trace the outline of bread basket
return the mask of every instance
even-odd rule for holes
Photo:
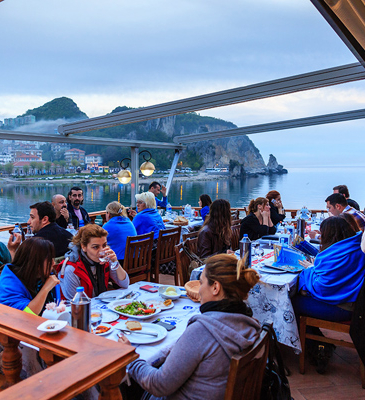
[[[188,297],[192,300],[196,302],[200,302],[200,297],[199,293],[200,285],[200,281],[196,280],[194,280],[186,283],[184,287],[185,287]]]

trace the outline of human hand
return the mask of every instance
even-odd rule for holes
[[[129,208],[128,211],[128,215],[132,217],[133,218],[137,215],[137,211]]]
[[[67,209],[68,208],[61,208],[60,212],[61,214],[65,219],[67,222],[69,219],[69,213]]]
[[[260,212],[262,213],[261,214],[263,218],[269,218],[270,216],[270,212],[265,210]]]
[[[164,198],[165,196],[166,198],[166,194],[167,188],[163,185],[162,185],[160,190]]]
[[[118,336],[118,342],[128,345],[131,345],[130,341],[127,338],[123,333],[119,333]]]
[[[118,261],[117,257],[114,251],[108,246],[107,246],[103,249],[104,251],[106,256],[111,262],[115,262]]]
[[[12,233],[9,238],[8,242],[7,247],[10,253],[12,258],[14,257],[16,251],[20,245],[21,243],[22,235],[19,233]],[[13,242],[13,240],[15,236],[15,240]]]
[[[309,236],[311,239],[315,239],[316,235],[320,233],[318,230],[312,230],[314,231],[310,231],[308,232]]]
[[[56,275],[50,275],[43,286],[43,288],[41,288],[47,292],[47,293],[53,289],[56,285],[60,283],[60,282]]]
[[[229,249],[227,250],[227,254],[235,254],[235,252],[233,250]]]

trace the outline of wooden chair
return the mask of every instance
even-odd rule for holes
[[[240,225],[235,225],[231,227],[232,231],[231,247],[233,251],[235,251],[239,249],[239,243],[240,229]]]
[[[190,238],[194,238],[198,237],[199,231],[192,231],[194,232],[187,233],[182,235],[183,243],[186,239]]]
[[[233,356],[231,360],[224,400],[260,400],[261,389],[263,378],[268,356],[270,333],[264,330],[261,331],[260,337],[249,351],[245,351],[240,354]]]
[[[153,243],[153,232],[151,232],[146,234],[134,236],[128,236],[127,238],[123,268],[128,273],[131,284],[140,281],[150,281],[151,271],[151,258]]]
[[[160,265],[173,261],[177,262],[174,249],[176,244],[180,243],[181,233],[181,226],[178,227],[159,231],[159,235],[157,245],[155,261],[154,270],[154,276],[153,278],[155,282],[159,283],[159,271]],[[178,285],[177,273],[175,270],[175,285]]]
[[[345,347],[354,348],[354,345],[350,338],[350,341],[335,339],[314,334],[306,333],[306,327],[309,326],[316,327],[329,330],[336,332],[349,334],[350,328],[349,323],[345,322],[333,322],[304,316],[300,316],[300,338],[302,350],[299,360],[300,366],[300,373],[303,374],[305,373],[305,338],[311,339],[322,342],[333,344],[337,346],[341,346]],[[365,374],[364,365],[360,359],[360,371],[362,387],[365,389]]]
[[[239,219],[239,210],[232,210],[231,208],[231,219],[234,220]]]
[[[190,264],[190,260],[184,250],[184,245],[183,243],[179,243],[179,244],[175,246],[176,264],[176,269],[180,287],[181,286],[184,286],[186,282],[190,281],[190,273],[189,268]]]
[[[236,219],[231,221],[231,226],[238,225],[242,224],[241,223],[241,219]]]
[[[188,248],[192,253],[197,254],[197,251],[198,237],[194,237],[196,238],[190,238],[185,241],[187,242],[185,242]]]

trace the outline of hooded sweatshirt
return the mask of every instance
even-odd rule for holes
[[[256,320],[245,315],[213,311],[193,316],[189,321],[187,328],[172,349],[165,362],[159,369],[152,367],[143,360],[137,360],[130,364],[128,372],[144,389],[153,395],[152,399],[175,400],[199,400],[203,399],[220,400],[224,398],[230,363],[232,356],[251,346],[259,338],[260,326]]]
[[[154,231],[154,239],[158,239],[159,235],[159,231],[165,229],[165,226],[160,215],[156,209],[147,208],[137,213],[132,222],[136,229],[138,235],[144,234]]]

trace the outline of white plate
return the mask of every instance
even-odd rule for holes
[[[115,307],[121,305],[125,305],[133,302],[133,300],[131,299],[120,299],[122,300],[117,300],[108,304],[107,307],[114,312],[118,313],[119,314],[130,318],[141,319],[145,319],[153,317],[162,311],[160,308],[156,308],[155,313],[151,314],[143,315],[132,315],[115,310]]]
[[[108,291],[104,292],[99,295],[96,299],[98,299],[102,301],[108,303],[117,300],[117,299],[128,295],[131,293],[132,293],[132,289],[116,289],[118,290]]]
[[[159,308],[163,311],[163,310],[167,310],[173,308],[174,306],[173,300],[169,306],[164,305],[164,301],[162,300],[149,299],[149,300],[144,301],[148,306],[152,305],[152,307]]]
[[[148,323],[141,323],[143,329],[139,332],[143,332],[144,330],[158,333],[158,337],[148,335],[138,334],[130,333],[132,334],[126,336],[129,341],[134,344],[148,344],[157,342],[165,338],[167,334],[167,330],[162,326],[156,324]],[[118,326],[123,329],[127,329],[124,322],[120,322],[113,327],[118,330]]]
[[[270,267],[265,265],[257,265],[256,268],[261,272],[263,272],[269,274],[281,274],[286,273],[286,271],[280,270],[273,268]]]
[[[96,333],[94,334],[98,336],[109,335],[112,331],[113,333],[114,328],[115,327],[111,325],[106,323],[102,323],[98,325],[98,327],[95,328],[96,329],[100,326],[103,326],[111,328],[107,331],[102,333],[96,334]],[[93,328],[94,332],[95,331],[94,328]]]
[[[166,299],[176,300],[181,296],[181,292],[179,288],[175,286],[170,285],[166,285],[164,286],[160,286],[158,290],[159,295],[163,298]],[[165,294],[165,292],[169,287],[173,287],[175,290],[177,294],[175,295],[169,295]]]
[[[44,322],[37,327],[37,330],[48,333],[53,333],[57,332],[62,329],[67,325],[67,321],[57,320],[48,320]],[[52,328],[47,328],[50,327]]]
[[[119,318],[119,314],[116,312],[109,310],[101,310],[102,312],[102,322],[104,323],[108,323],[116,321]]]

